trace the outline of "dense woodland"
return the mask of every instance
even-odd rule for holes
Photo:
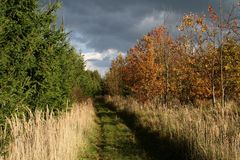
[[[176,100],[182,104],[201,104],[205,105],[209,104],[214,106],[218,101],[223,107],[226,101],[234,100],[239,103],[240,85],[240,36],[239,5],[235,4],[230,10],[224,10],[220,3],[220,10],[209,5],[207,15],[203,14],[192,14],[194,13],[185,14],[180,23],[176,28],[178,35],[171,35],[165,26],[161,26],[154,29],[137,42],[137,44],[129,50],[126,57],[119,55],[112,63],[110,70],[106,76],[106,84],[108,92],[112,95],[132,95],[140,101],[144,102],[155,99],[160,103],[168,105],[169,102]]]
[[[38,0],[14,0],[8,1],[4,0],[0,2],[0,121],[2,122],[6,116],[16,113],[20,114],[26,111],[26,107],[33,110],[36,108],[45,110],[47,106],[52,110],[62,110],[66,109],[67,103],[71,104],[71,102],[76,101],[84,97],[92,96],[100,92],[100,76],[97,71],[86,71],[85,64],[83,56],[79,53],[70,45],[68,33],[64,32],[64,22],[58,26],[56,12],[62,5],[58,2],[54,3],[44,7]]]

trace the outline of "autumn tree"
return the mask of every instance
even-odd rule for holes
[[[120,54],[119,54],[115,60],[113,60],[109,71],[106,74],[105,79],[105,83],[106,89],[108,94],[113,95],[122,95],[126,94],[125,89],[123,82],[123,70],[125,63],[124,57]]]
[[[163,91],[161,95],[160,94],[162,100],[161,100],[164,105],[168,106],[168,102],[174,99],[178,96],[178,92],[179,93],[177,84],[178,80],[177,66],[176,62],[179,61],[180,56],[179,53],[180,48],[179,47],[176,40],[172,37],[166,28],[162,26],[159,27],[150,32],[152,35],[152,40],[154,41],[154,45],[156,57],[156,63],[161,66],[162,66],[162,68],[159,73],[161,78],[160,77],[161,83],[161,88],[163,88]]]
[[[146,35],[142,40],[140,40],[136,46],[129,50],[128,55],[126,58],[126,65],[124,68],[124,81],[125,83],[139,100],[144,102],[150,99],[152,99],[163,92],[163,88],[161,88],[161,82],[160,78],[161,75],[160,70],[164,67],[159,64],[155,63],[157,59],[156,58],[156,54],[154,51],[154,44],[152,40],[150,35]]]
[[[230,100],[233,99],[237,101],[239,101],[238,98],[240,94],[240,42],[235,39],[229,39],[224,43],[223,48],[224,70],[225,76],[224,74],[225,84],[225,95],[226,100]]]
[[[182,96],[185,101],[190,101],[194,104],[197,99],[208,99],[211,97],[214,99],[213,95],[215,95],[211,89],[213,84],[211,78],[214,78],[215,76],[210,77],[211,73],[209,69],[211,68],[211,63],[210,56],[208,56],[207,51],[208,46],[210,45],[207,32],[208,28],[206,21],[205,15],[196,15],[191,13],[183,16],[182,22],[178,28],[181,33],[178,39],[178,43],[181,49],[180,52],[182,52],[181,55],[184,59],[182,62],[186,64],[180,64],[180,72],[183,77],[179,80],[183,82],[181,87],[183,90]]]
[[[166,28],[162,26],[156,28],[143,37],[133,48],[129,50],[128,55],[126,59],[126,65],[124,69],[125,75],[124,81],[127,85],[138,98],[139,100],[143,101],[150,100],[156,97],[160,98],[162,102],[166,104],[168,101],[171,90],[175,87],[171,87],[173,82],[171,79],[172,59],[174,42],[172,37],[169,34]]]
[[[215,37],[214,41],[218,47],[220,66],[219,64],[220,72],[220,80],[221,100],[221,105],[225,107],[225,90],[227,89],[225,75],[225,66],[224,66],[226,63],[224,58],[224,54],[223,47],[228,40],[230,37],[230,39],[234,37],[239,37],[239,32],[238,30],[240,25],[239,24],[239,4],[233,4],[231,9],[228,11],[224,11],[223,4],[222,0],[219,0],[219,13],[211,6],[213,5],[209,5],[208,9],[209,15],[210,24],[214,31],[210,33]]]
[[[219,99],[222,103],[222,107],[225,100],[235,99],[239,93],[239,30],[239,16],[235,16],[235,11],[240,7],[235,5],[227,15],[220,14],[209,4],[208,12],[208,16],[203,14],[199,15],[191,13],[184,15],[178,28],[180,35],[176,38],[171,37],[166,28],[162,26],[156,28],[143,37],[134,47],[130,49],[125,59],[122,72],[124,73],[122,77],[123,83],[132,93],[132,95],[136,97],[143,102],[157,98],[161,100],[162,104],[166,104],[173,99],[178,99],[183,103],[188,103],[197,104],[197,102],[207,102],[211,100],[214,107]],[[220,10],[223,8],[220,3]]]

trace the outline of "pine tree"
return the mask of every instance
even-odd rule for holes
[[[33,110],[37,107],[44,110],[48,107],[53,110],[64,110],[66,106],[65,104],[71,97],[74,87],[81,88],[82,92],[90,96],[94,94],[100,90],[100,86],[99,77],[94,73],[87,72],[85,69],[85,64],[82,55],[77,53],[70,44],[68,38],[68,34],[64,32],[64,22],[59,28],[56,22],[57,17],[56,12],[60,5],[58,1],[45,8],[40,8],[38,0],[13,0],[9,1],[0,1],[0,86],[0,119],[3,120],[7,116],[13,113],[20,113],[25,112],[25,106],[29,107]]]

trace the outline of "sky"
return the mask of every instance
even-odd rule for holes
[[[70,35],[71,42],[74,47],[84,55],[88,69],[97,70],[103,75],[108,69],[112,61],[119,53],[126,54],[127,52],[142,36],[156,27],[164,24],[168,27],[170,31],[174,31],[182,16],[186,13],[206,13],[209,3],[213,4],[213,6],[217,6],[216,0],[62,0],[63,8],[59,11],[58,15],[61,19],[63,16],[66,31],[71,32]],[[235,0],[223,0],[226,5],[231,3]],[[50,1],[52,0],[45,0]]]

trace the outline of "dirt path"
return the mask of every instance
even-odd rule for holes
[[[100,134],[100,140],[98,146],[99,159],[102,160],[148,160],[144,150],[142,149],[141,145],[139,145],[135,138],[134,134],[124,123],[117,115],[117,113],[107,108],[105,104],[101,102],[97,101],[95,104],[97,112],[98,118],[99,116]]]

